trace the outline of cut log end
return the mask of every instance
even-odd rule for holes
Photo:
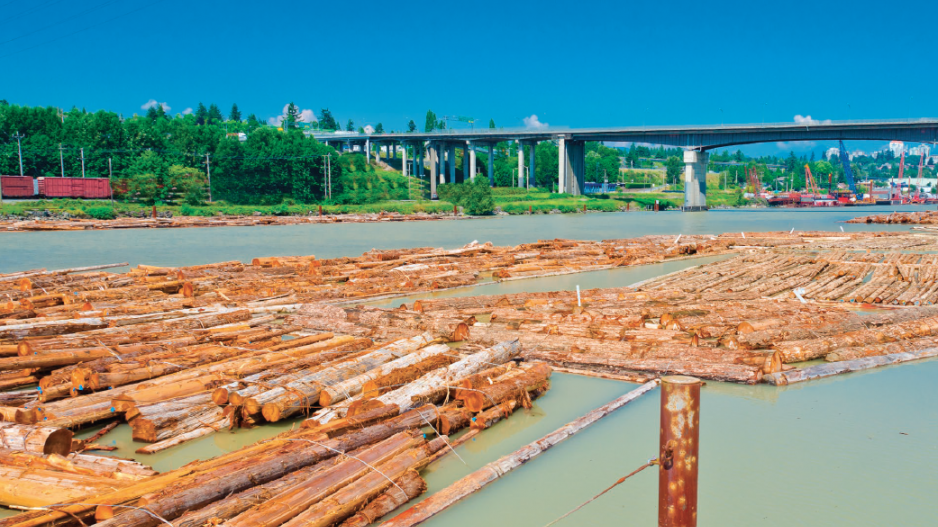
[[[54,431],[47,436],[43,449],[43,454],[57,454],[62,456],[66,456],[72,451],[72,444],[73,432],[67,429],[62,428]]]
[[[454,342],[459,342],[468,339],[469,335],[469,328],[468,324],[464,323],[459,323],[454,330],[454,331],[450,339]]]

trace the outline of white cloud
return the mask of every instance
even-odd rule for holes
[[[318,121],[313,110],[307,109],[302,109],[299,113],[301,121],[307,123],[318,122]],[[285,104],[280,115],[268,118],[268,124],[275,126],[279,126],[285,119],[289,105],[289,104]]]
[[[148,110],[153,107],[154,107],[158,104],[161,105],[164,111],[168,111],[172,108],[165,102],[158,102],[154,99],[151,99],[141,106],[141,109]]]
[[[794,116],[794,122],[798,124],[812,125],[821,124],[831,124],[832,121],[828,119],[822,121],[814,119],[809,115],[805,116],[799,114]]]
[[[795,141],[793,142],[777,142],[776,144],[779,149],[784,151],[803,150],[813,148],[818,144],[813,141]]]
[[[190,107],[188,107],[182,111],[182,115],[188,115],[193,113],[193,109]]]
[[[531,129],[541,129],[549,127],[548,123],[541,123],[538,118],[537,114],[532,114],[531,116],[523,118],[524,126]]]

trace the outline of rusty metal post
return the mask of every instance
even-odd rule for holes
[[[666,376],[661,378],[661,396],[658,527],[696,527],[697,515],[700,390],[702,384],[699,379],[686,376]]]

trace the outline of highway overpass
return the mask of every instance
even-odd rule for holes
[[[685,176],[685,197],[684,210],[706,210],[706,173],[711,149],[754,143],[833,140],[894,140],[916,143],[933,143],[938,141],[938,119],[922,118],[901,120],[834,121],[791,123],[733,124],[714,126],[654,126],[598,128],[478,129],[460,129],[438,130],[428,133],[394,133],[372,134],[313,132],[315,139],[339,147],[361,145],[369,156],[372,146],[386,145],[396,152],[398,145],[417,147],[416,167],[422,167],[419,177],[425,177],[428,168],[432,195],[436,196],[436,185],[445,181],[456,182],[455,149],[463,149],[463,174],[476,174],[475,153],[476,148],[488,148],[488,180],[494,185],[493,148],[498,142],[515,141],[524,146],[533,146],[542,141],[555,141],[559,147],[559,187],[561,191],[576,195],[582,194],[585,182],[585,143],[589,141],[647,143],[684,148]],[[523,154],[518,157],[518,178],[521,186],[527,168],[530,186],[534,186],[535,156],[532,148],[526,166]],[[403,169],[407,170],[405,147]]]

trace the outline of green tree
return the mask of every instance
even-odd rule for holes
[[[335,130],[339,129],[339,125],[333,116],[331,111],[327,108],[322,108],[319,117],[319,125],[320,129],[327,130]]]
[[[256,115],[252,113],[248,116],[247,120],[247,124],[246,128],[248,132],[252,131],[262,126],[262,125]]]
[[[384,132],[383,124],[379,122],[376,126],[374,132],[377,134],[383,134]]]
[[[233,103],[229,116],[229,120],[240,122],[241,120],[241,113],[236,103]]]
[[[417,128],[415,122],[411,119],[408,124],[408,133],[412,133],[416,131]]]
[[[286,111],[286,115],[284,116],[283,125],[284,130],[297,128],[297,123],[302,121],[298,107],[291,101],[288,105]]]
[[[489,129],[495,129],[496,127],[494,120],[495,119],[490,119],[489,125]]]
[[[197,124],[201,126],[205,124],[208,116],[208,112],[206,108],[202,102],[200,101],[194,114],[196,119]]]
[[[667,158],[665,165],[667,178],[670,183],[672,180],[674,184],[678,184],[679,177],[684,167],[680,159],[676,156],[671,156]]]
[[[435,113],[430,110],[426,113],[425,130],[423,130],[427,133],[432,132],[437,126],[437,119]]]
[[[355,131],[353,119],[352,121],[350,118],[347,122],[346,129],[346,131],[351,132]]]
[[[224,117],[219,108],[216,104],[212,103],[209,107],[207,112],[206,121],[210,124],[218,124],[224,122]]]

